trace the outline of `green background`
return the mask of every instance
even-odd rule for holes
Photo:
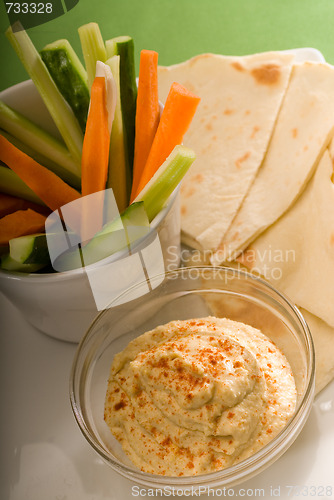
[[[127,34],[135,39],[138,72],[139,51],[144,48],[159,51],[159,64],[167,65],[179,62],[199,53],[212,52],[230,55],[240,55],[263,51],[302,47],[315,47],[321,51],[328,62],[334,63],[334,0],[79,0],[78,4],[63,16],[27,31],[38,49],[59,38],[68,38],[82,60],[82,57],[77,29],[80,25],[93,21],[98,22],[104,39]],[[0,43],[1,73],[0,90],[26,79],[26,73],[4,34],[8,26],[8,20],[3,3],[0,3]]]

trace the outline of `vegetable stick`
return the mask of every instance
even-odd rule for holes
[[[96,62],[99,61],[105,62],[106,58],[106,50],[105,46],[100,30],[99,26],[96,22],[92,22],[82,26],[78,28],[79,38],[80,38],[81,46],[86,68],[88,79],[88,86],[90,90],[95,77],[96,66]]]
[[[95,77],[94,81],[91,88],[91,99],[83,145],[82,160],[82,196],[87,196],[99,191],[103,191],[106,187],[108,171],[110,140],[110,136],[108,124],[109,119],[106,100],[106,86],[104,77]],[[93,215],[90,206],[89,199],[84,201],[82,208],[81,239],[85,241],[101,228],[103,224],[103,209],[102,205],[98,208],[94,208],[95,212]]]
[[[106,90],[104,77],[96,77],[91,88],[91,98],[89,111],[84,139],[81,164],[82,172],[82,197],[105,189],[106,185],[108,169],[109,151],[110,137],[108,129],[108,115],[106,103]]]
[[[55,174],[18,149],[0,134],[0,159],[20,177],[37,195],[51,210],[55,210],[68,203],[76,199],[80,198],[80,194],[73,188],[67,184]]]
[[[26,117],[0,100],[0,128],[7,132],[41,156],[43,157],[44,163],[36,158],[35,159],[54,172],[68,182],[78,179],[80,176],[80,163],[74,161],[69,151],[63,143],[54,137],[44,129],[36,124]],[[34,156],[26,151],[29,156]]]
[[[175,146],[181,143],[184,135],[189,127],[200,100],[200,98],[189,91],[185,87],[175,82],[171,86],[167,97],[156,134],[146,163],[136,190],[136,196],[141,192],[147,183],[173,150]]]
[[[33,234],[40,231],[44,231],[46,217],[45,216],[30,209],[25,210],[19,210],[0,219],[0,245],[4,245],[9,244],[9,240],[24,235]]]
[[[96,66],[96,77],[105,77],[106,95],[106,106],[108,117],[108,130],[109,136],[111,133],[112,125],[114,120],[117,98],[117,86],[110,67],[106,64],[100,61],[97,61]]]
[[[120,95],[120,79],[119,75],[120,63],[120,55],[116,55],[107,60],[106,64],[110,67],[115,81],[117,90],[115,114],[111,134],[108,173],[107,188],[112,188],[117,203],[118,209],[121,213],[127,207],[129,199],[128,187],[130,184],[129,180],[130,176],[129,168],[126,158],[125,144],[123,122]]]
[[[49,215],[50,211],[47,207],[43,207],[43,206],[23,199],[18,197],[3,193],[0,193],[0,218],[10,214],[19,210],[24,210],[31,209],[36,212],[41,213],[45,215]]]
[[[40,205],[45,206],[44,202],[28,187],[16,173],[6,166],[0,164],[0,192],[8,194],[17,197],[25,199],[23,200],[31,201],[35,203]]]
[[[106,44],[107,57],[110,58],[116,55],[120,55],[120,92],[122,116],[124,129],[124,134],[128,167],[131,175],[130,182],[132,177],[134,152],[135,124],[137,89],[135,68],[134,45],[133,39],[129,36],[119,36],[107,41]],[[131,187],[131,181],[128,190],[130,195]]]
[[[66,101],[70,106],[79,123],[84,134],[86,123],[89,104],[89,97],[90,93],[88,87],[88,80],[87,73],[77,55],[68,40],[62,39],[46,45],[40,52],[43,61],[57,86],[58,89]]]
[[[195,159],[196,157],[194,151],[181,145],[176,145],[172,152],[155,173],[136,198],[135,202],[143,201],[148,218],[150,222],[156,217],[166,203],[169,197],[181,181]]]
[[[158,58],[158,53],[150,50],[142,50],[140,56],[140,60],[137,101],[136,114],[135,137],[135,143],[132,187],[131,200],[132,201],[137,190],[140,178],[144,169],[158,126],[160,117],[158,91],[158,76],[157,72]]]
[[[5,34],[10,42],[36,87],[41,96],[66,144],[73,158],[78,164],[79,169],[82,148],[83,134],[79,124],[72,110],[59,91],[34,45],[18,20],[13,26],[8,28]]]

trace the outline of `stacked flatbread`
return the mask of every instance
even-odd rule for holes
[[[181,190],[181,213],[183,242],[202,251],[203,261],[210,261],[212,265],[237,262],[268,280],[300,307],[311,329],[315,343],[317,362],[317,390],[322,389],[334,376],[334,187],[333,183],[334,133],[334,67],[326,63],[309,62],[295,63],[291,54],[271,52],[244,57],[228,57],[209,54],[202,55],[180,64],[159,69],[160,92],[163,101],[173,80],[178,81],[200,96],[201,102],[194,120],[183,142],[196,151],[197,158],[183,182]]]

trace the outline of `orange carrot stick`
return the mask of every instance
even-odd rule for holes
[[[82,171],[82,197],[105,189],[107,180],[109,155],[110,135],[108,129],[108,115],[106,101],[105,77],[96,77],[93,82],[91,89],[91,94],[90,105],[84,138],[81,163]]]
[[[10,214],[18,210],[22,210],[31,209],[39,213],[46,215],[50,214],[50,209],[42,205],[38,205],[37,203],[31,202],[18,197],[3,193],[0,193],[0,218]]]
[[[87,196],[97,192],[105,190],[107,181],[109,160],[110,135],[108,127],[108,118],[107,101],[105,81],[105,77],[95,77],[91,89],[91,94],[89,111],[86,126],[83,145],[81,165],[82,169],[81,178],[82,196]],[[84,199],[82,204],[81,237],[83,242],[87,242],[96,232],[100,230],[103,224],[103,207],[102,203],[95,205],[94,200]]]
[[[131,197],[131,203],[135,197],[141,176],[143,171],[158,127],[160,115],[159,109],[158,86],[158,76],[157,72],[158,60],[158,53],[151,50],[141,50],[140,59],[136,112],[135,135],[134,163],[133,168],[133,177]]]
[[[136,196],[139,194],[157,170],[170,154],[176,145],[182,143],[183,137],[189,127],[200,100],[200,98],[178,83],[174,82],[171,87],[166,100],[164,108],[153,143],[136,192]]]
[[[21,151],[12,144],[4,137],[0,134],[0,159],[20,177],[37,195],[51,210],[55,210],[66,204],[79,198],[80,194],[66,183],[62,179],[52,172]]]
[[[25,235],[32,234],[39,232],[44,232],[45,228],[45,222],[46,218],[45,216],[30,209],[25,210],[19,210],[0,219],[0,245],[7,245],[10,239]]]

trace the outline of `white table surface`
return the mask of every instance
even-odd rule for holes
[[[149,491],[132,490],[133,484],[119,476],[101,461],[82,436],[72,414],[69,399],[69,375],[76,345],[56,340],[32,328],[0,292],[0,314],[1,322],[0,349],[1,391],[0,500],[124,500],[149,497]],[[334,498],[334,381],[316,399],[308,421],[302,432],[290,449],[274,464],[251,480],[237,486],[231,491],[222,491],[220,498],[236,496],[263,498]],[[190,498],[174,492],[169,492],[171,498]],[[202,498],[214,498],[211,492],[204,494]]]

